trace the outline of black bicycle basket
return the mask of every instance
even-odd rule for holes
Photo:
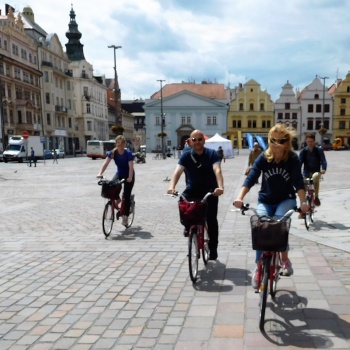
[[[121,189],[121,184],[110,181],[106,180],[108,181],[100,181],[99,184],[100,185],[102,186],[101,192],[101,196],[104,198],[111,199],[115,199],[119,198],[119,196]]]
[[[185,200],[181,200],[180,202],[179,200],[179,207],[180,219],[181,223],[185,226],[202,224],[205,220],[206,219],[207,203],[203,203],[203,202],[199,200],[189,201]]]
[[[264,216],[260,217],[256,215],[250,217],[251,228],[252,242],[252,246],[253,250],[272,251],[286,251],[288,245],[288,241],[289,231],[291,219],[289,219],[285,222],[276,221],[268,217]]]

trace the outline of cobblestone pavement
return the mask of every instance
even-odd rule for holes
[[[200,261],[201,272],[199,281],[193,285],[189,279],[187,259],[187,241],[182,237],[176,200],[164,194],[178,159],[155,160],[148,154],[146,164],[135,164],[136,180],[134,190],[136,201],[136,214],[133,226],[127,230],[117,221],[109,238],[105,239],[102,232],[101,221],[104,202],[95,178],[102,163],[83,157],[60,159],[58,164],[40,161],[36,168],[16,163],[0,163],[0,219],[1,223],[0,254],[0,349],[29,349],[33,350],[58,349],[189,349],[193,350],[244,349],[350,349],[350,242],[349,187],[350,152],[326,152],[329,168],[321,184],[320,205],[314,225],[307,232],[302,221],[294,217],[290,238],[290,257],[293,263],[294,276],[281,278],[275,300],[268,299],[266,334],[261,334],[258,327],[259,312],[257,295],[250,286],[254,257],[250,241],[249,218],[236,211],[231,204],[243,181],[249,151],[243,150],[240,155],[223,163],[225,194],[220,198],[219,211],[220,232],[219,259],[215,262],[209,262],[206,268]],[[254,205],[258,188],[253,188],[246,198]],[[106,175],[112,178],[113,170],[110,166]]]

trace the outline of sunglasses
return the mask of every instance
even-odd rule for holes
[[[288,140],[287,138],[270,138],[270,142],[274,144],[281,144],[281,145],[285,144]]]
[[[198,142],[196,141],[200,142],[204,139],[202,138],[196,138],[198,139],[195,138],[190,139],[193,141],[191,142]]]

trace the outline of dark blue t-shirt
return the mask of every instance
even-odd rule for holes
[[[277,163],[273,161],[269,163],[266,159],[263,153],[257,158],[249,174],[246,178],[243,185],[250,188],[257,182],[260,175],[262,172],[262,184],[259,192],[258,199],[259,202],[267,204],[278,204],[287,199],[292,199],[296,198],[295,192],[301,189],[304,189],[304,183],[301,168],[301,164],[297,155],[291,151],[287,160]]]
[[[114,160],[117,167],[117,172],[119,179],[124,179],[128,178],[129,174],[129,166],[128,162],[134,160],[134,157],[131,151],[125,148],[125,152],[121,155],[120,155],[117,150],[114,155]],[[112,158],[112,152],[114,151],[110,151],[106,154],[108,158]]]
[[[200,155],[196,154],[193,149],[183,153],[179,160],[178,164],[184,167],[187,175],[187,179],[186,192],[191,192],[192,195],[199,198],[203,197],[207,192],[212,191],[218,186],[215,174],[212,166],[216,163],[220,163],[220,159],[216,151],[205,147],[203,153]],[[194,160],[192,159],[191,155],[193,156]]]

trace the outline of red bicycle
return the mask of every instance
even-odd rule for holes
[[[199,267],[199,260],[201,254],[205,266],[208,262],[210,253],[208,244],[209,242],[209,236],[206,222],[207,198],[213,194],[212,192],[208,192],[203,199],[190,201],[186,199],[184,195],[176,192],[170,196],[176,197],[181,196],[179,203],[180,219],[182,224],[186,226],[190,226],[188,238],[188,260],[190,277],[193,283],[197,282]]]
[[[278,220],[268,216],[259,216],[256,209],[249,207],[248,203],[241,208],[242,216],[248,210],[252,210],[256,214],[250,217],[252,232],[252,246],[254,250],[262,250],[263,252],[258,262],[257,269],[257,292],[260,296],[260,316],[259,327],[261,331],[264,331],[265,315],[268,292],[273,297],[275,296],[277,288],[277,284],[280,278],[280,270],[282,266],[280,251],[285,251],[287,247],[290,223],[292,214],[300,209],[295,208],[288,211],[283,217]]]
[[[121,191],[122,185],[125,180],[119,180],[115,182],[107,180],[106,178],[102,178],[102,179],[98,181],[98,185],[102,186],[101,195],[104,198],[109,199],[105,205],[102,218],[102,225],[103,231],[106,237],[110,236],[115,218],[118,220],[125,215],[125,202],[124,195],[121,200],[119,196]],[[131,194],[131,201],[130,210],[125,227],[127,228],[131,227],[134,219],[135,211],[135,195]]]

